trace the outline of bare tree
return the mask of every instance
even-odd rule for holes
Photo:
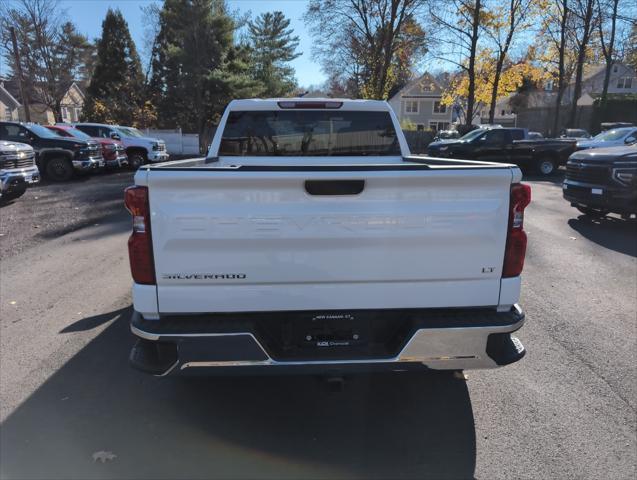
[[[157,39],[160,31],[160,20],[161,4],[153,2],[140,6],[140,7],[145,19],[143,42],[141,51],[142,63],[146,65],[144,75],[147,82],[150,76],[152,65],[152,54],[156,46]]]
[[[557,132],[559,124],[559,114],[563,95],[565,88],[565,52],[567,43],[567,24],[569,16],[568,0],[557,0],[558,8],[560,12],[560,20],[558,56],[558,80],[553,129],[553,135],[557,135]]]
[[[482,0],[451,0],[445,1],[429,0],[429,15],[436,30],[434,36],[435,42],[438,46],[432,55],[436,58],[444,60],[459,67],[468,77],[468,90],[465,121],[467,126],[471,125],[474,116],[476,77],[476,54],[484,17],[483,5]]]
[[[577,103],[581,95],[582,87],[583,69],[592,33],[596,26],[598,19],[595,15],[595,6],[596,0],[575,0],[573,9],[572,10],[575,23],[574,28],[575,35],[574,35],[577,52],[577,57],[575,73],[575,79],[568,123],[569,126],[575,126],[577,111]]]
[[[394,83],[395,74],[392,70],[399,58],[411,61],[424,46],[424,32],[418,28],[415,20],[420,8],[425,4],[425,0],[311,0],[304,18],[316,40],[313,55],[320,60],[330,77],[344,70],[357,80],[360,95],[371,98],[386,98]],[[400,49],[409,51],[407,55],[399,55]]]
[[[67,21],[56,0],[17,0],[10,4],[3,4],[0,11],[0,28],[5,49],[9,41],[9,28],[14,26],[17,34],[22,68],[27,79],[28,98],[32,101],[41,103],[53,110],[56,120],[61,121],[61,103],[72,81],[88,74],[85,68],[90,59],[92,48],[85,37],[77,32],[73,24]],[[16,71],[15,60],[10,55],[5,55],[12,72]]]
[[[598,16],[599,17],[598,28],[599,40],[602,53],[605,60],[605,73],[602,92],[600,102],[603,107],[607,102],[608,87],[613,63],[615,59],[615,43],[619,0],[606,0],[608,1],[597,0]],[[610,15],[605,14],[606,10],[610,10]],[[606,26],[609,30],[608,33],[605,29]]]
[[[500,80],[505,61],[507,57],[516,33],[529,14],[534,1],[532,0],[509,0],[508,4],[504,6],[498,2],[496,8],[490,12],[492,19],[484,27],[486,34],[492,41],[496,48],[496,61],[492,91],[489,112],[489,122],[493,124]]]

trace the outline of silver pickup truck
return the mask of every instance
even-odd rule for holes
[[[133,216],[133,232],[129,241],[135,312],[130,325],[138,340],[130,356],[133,366],[158,376],[171,373],[279,373],[287,371],[324,371],[493,368],[515,362],[524,356],[524,347],[511,333],[521,328],[525,317],[517,304],[526,245],[522,214],[530,199],[530,188],[522,184],[520,168],[508,164],[411,156],[395,115],[386,102],[365,100],[275,99],[233,101],[226,109],[206,158],[142,166],[135,176],[135,185],[126,190],[126,206]]]
[[[0,201],[5,202],[15,199],[23,195],[27,187],[40,181],[40,174],[35,162],[35,154],[33,148],[29,145],[21,143],[0,140]]]

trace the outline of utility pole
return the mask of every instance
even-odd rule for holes
[[[29,103],[26,93],[26,88],[25,90],[19,51],[17,45],[17,40],[15,30],[12,26],[10,30],[12,41],[14,54],[20,89],[20,91],[25,112],[25,119],[27,122],[31,122]]]

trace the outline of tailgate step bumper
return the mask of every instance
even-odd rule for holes
[[[129,358],[134,367],[155,375],[165,375],[172,372],[191,373],[196,370],[207,373],[220,373],[228,367],[236,373],[244,367],[260,370],[284,371],[283,367],[306,367],[310,370],[334,371],[357,365],[367,370],[377,366],[403,370],[409,364],[434,369],[493,368],[515,362],[524,356],[525,351],[518,339],[509,335],[523,326],[524,314],[516,304],[509,312],[498,312],[488,309],[355,311],[348,312],[270,312],[266,314],[217,314],[190,316],[172,316],[158,320],[145,320],[135,311],[131,320],[131,330],[139,339]]]

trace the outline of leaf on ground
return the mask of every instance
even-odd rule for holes
[[[97,451],[92,454],[93,461],[95,462],[99,460],[101,463],[105,463],[107,461],[111,461],[115,459],[116,455],[113,453],[109,451]]]

